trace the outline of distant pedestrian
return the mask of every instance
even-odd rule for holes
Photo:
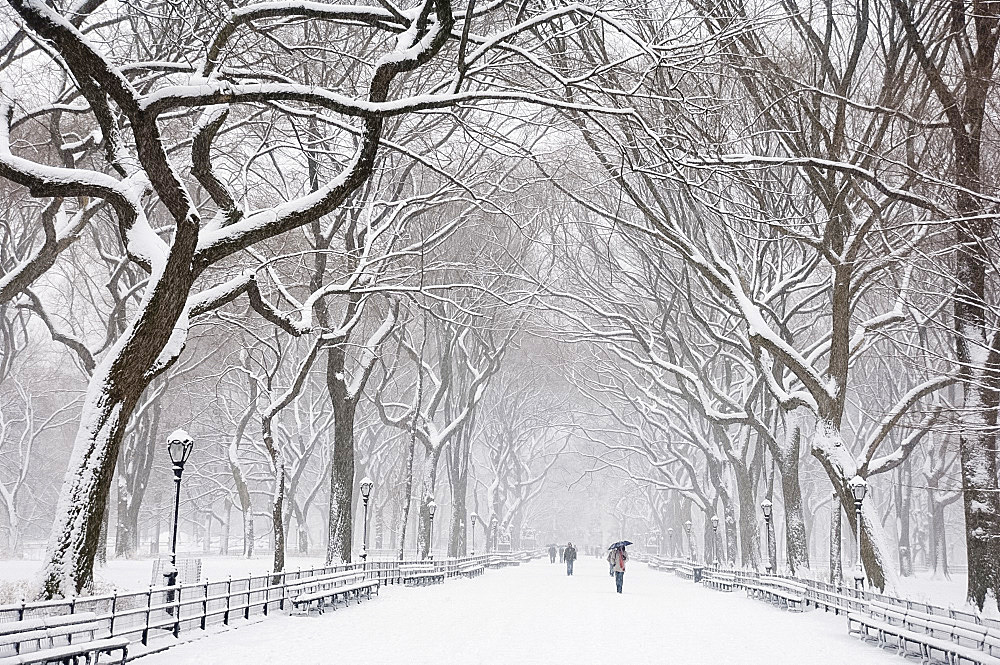
[[[568,576],[572,576],[574,563],[577,557],[577,551],[574,545],[570,541],[566,547],[564,554]]]
[[[551,545],[548,550],[548,551],[550,558],[550,563],[555,563],[556,555],[556,549],[555,545]]]
[[[564,562],[565,560],[565,547],[560,546],[559,551],[559,556],[560,562]]]
[[[620,546],[609,551],[608,560],[612,574],[614,575],[616,583],[617,593],[622,593],[623,579],[626,563],[628,558],[624,546]]]

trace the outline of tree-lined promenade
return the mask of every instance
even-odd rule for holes
[[[997,315],[993,105],[1000,9],[992,4],[852,0],[825,4],[669,1],[651,5],[421,1],[414,4],[193,3],[8,0],[0,13],[0,371],[0,548],[10,557],[47,538],[41,598],[88,593],[101,557],[171,549],[175,498],[165,439],[180,428],[195,441],[176,503],[181,541],[214,551],[273,551],[273,572],[284,571],[286,551],[324,550],[326,563],[350,562],[371,548],[424,559],[441,542],[452,557],[498,549],[636,531],[662,551],[690,528],[701,551],[718,541],[728,565],[838,578],[860,542],[865,586],[888,590],[923,566],[947,577],[950,564],[968,563],[968,602],[981,611],[1000,590],[1000,490],[996,462],[1000,320]]]

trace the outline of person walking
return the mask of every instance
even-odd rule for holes
[[[560,546],[559,551],[559,558],[560,562],[564,562],[565,560],[565,547]]]
[[[609,551],[608,558],[612,574],[614,575],[616,583],[617,593],[622,593],[623,579],[626,563],[628,558],[624,546],[620,546]]]
[[[577,551],[574,545],[569,541],[564,553],[565,563],[566,561],[567,576],[573,576],[573,570],[574,562],[577,557]]]
[[[556,549],[555,545],[551,545],[548,550],[548,551],[550,558],[550,563],[555,563],[556,555]]]

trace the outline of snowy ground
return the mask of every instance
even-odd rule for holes
[[[430,664],[453,663],[474,664],[624,663],[630,665],[649,663],[739,663],[743,665],[828,665],[835,662],[869,665],[898,663],[898,657],[847,635],[845,618],[817,611],[790,614],[739,593],[720,593],[634,563],[625,576],[625,594],[617,595],[604,561],[586,557],[578,562],[575,576],[567,578],[563,565],[540,561],[487,574],[475,580],[450,580],[442,585],[419,588],[386,587],[378,598],[322,615],[273,617],[256,624],[206,637],[142,659],[142,665],[231,665],[250,663],[301,665],[340,662]]]

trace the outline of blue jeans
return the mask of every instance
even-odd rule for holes
[[[568,560],[566,561],[567,571],[567,575],[573,575],[573,570],[574,560]]]
[[[615,571],[615,578],[617,590],[617,593],[622,593],[622,589],[623,581],[624,571]]]

